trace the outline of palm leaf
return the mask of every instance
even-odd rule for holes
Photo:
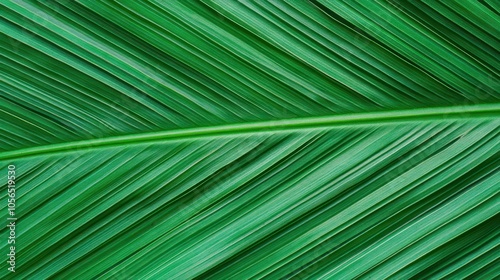
[[[0,43],[0,165],[7,175],[7,166],[16,165],[16,273],[1,269],[1,278],[54,279],[189,279],[310,278],[353,279],[494,278],[498,277],[500,112],[499,69],[500,7],[496,1],[241,1],[60,1],[5,1],[1,3]],[[7,217],[7,191],[2,193],[1,213]],[[4,242],[0,251],[8,254],[10,245]],[[7,240],[9,228],[4,228],[1,235]],[[7,179],[0,183],[7,190]]]

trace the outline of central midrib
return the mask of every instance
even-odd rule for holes
[[[207,127],[191,128],[118,136],[61,143],[26,148],[0,153],[0,160],[11,159],[43,154],[65,152],[86,149],[92,149],[101,147],[118,146],[150,142],[181,140],[244,134],[261,133],[327,128],[331,127],[369,125],[381,125],[400,122],[450,120],[480,118],[500,118],[500,104],[481,104],[476,105],[430,108],[423,108],[407,110],[400,110],[366,113],[361,113],[316,117],[301,118],[271,121],[223,125]]]

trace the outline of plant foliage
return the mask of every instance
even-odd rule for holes
[[[0,216],[7,217],[7,165],[16,165],[16,272],[11,274],[3,264],[0,277],[7,279],[255,279],[259,278],[362,279],[494,278],[499,276],[500,106],[500,6],[498,1],[330,1],[326,0],[268,1],[164,1],[22,1],[0,1],[0,166],[2,170]],[[0,254],[8,253],[9,244],[1,240]],[[1,228],[1,236],[7,240],[8,228]]]

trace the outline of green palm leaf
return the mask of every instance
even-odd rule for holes
[[[10,165],[16,165],[16,273],[10,273],[8,262],[0,272],[2,278],[39,279],[249,279],[264,278],[397,279],[460,278],[489,279],[499,277],[500,103],[500,7],[497,1],[222,1],[3,1],[0,22],[0,167],[6,176]],[[8,219],[8,181],[4,175],[1,214]],[[0,252],[8,255],[11,245],[3,241]],[[10,229],[1,229],[6,242]]]

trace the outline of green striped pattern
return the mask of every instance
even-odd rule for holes
[[[5,261],[0,272],[1,279],[354,279],[464,279],[492,279],[500,276],[500,3],[494,0],[418,1],[329,1],[325,0],[255,1],[214,0],[210,1],[59,1],[0,1],[0,165],[1,171],[0,217],[7,218],[7,165],[16,164],[16,273],[9,272]],[[8,254],[8,228],[0,229],[0,254]]]

